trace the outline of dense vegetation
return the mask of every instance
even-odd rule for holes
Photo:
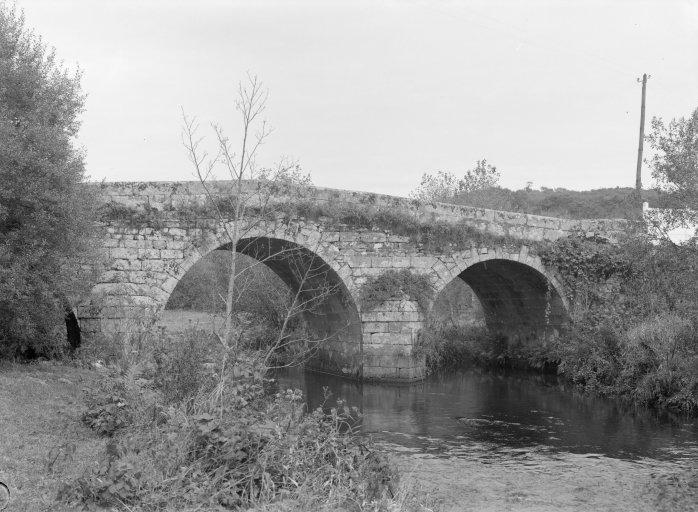
[[[105,364],[99,386],[88,391],[88,406],[82,420],[107,439],[106,449],[98,464],[88,468],[81,477],[63,483],[57,498],[77,510],[94,510],[113,505],[125,510],[225,510],[255,507],[265,510],[423,510],[423,502],[400,483],[395,467],[367,438],[355,434],[354,428],[361,414],[326,394],[326,407],[306,412],[300,392],[278,389],[268,376],[260,352],[242,344],[235,354],[225,349],[212,334],[195,329],[176,335],[157,334],[144,328],[125,337],[96,338],[79,356],[89,363],[98,355]],[[71,457],[76,448],[68,443],[54,448],[49,456],[51,464]]]
[[[94,277],[88,269],[96,260],[100,231],[94,223],[97,199],[82,183],[86,180],[83,151],[75,145],[80,123],[78,117],[83,110],[85,98],[80,89],[80,72],[70,75],[36,35],[24,27],[24,17],[0,1],[0,241],[0,356],[13,356],[23,353],[56,354],[66,349],[65,327],[60,328],[67,310],[74,308],[89,293]]]
[[[689,119],[673,120],[667,127],[659,120],[653,120],[653,133],[647,138],[657,153],[650,162],[657,187],[642,196],[656,207],[673,207],[677,210],[649,219],[655,229],[647,237],[631,223],[626,237],[617,246],[588,239],[567,238],[539,248],[544,262],[559,273],[563,279],[570,303],[570,323],[560,336],[540,346],[517,346],[495,333],[488,333],[481,324],[468,325],[456,322],[431,321],[422,343],[432,370],[475,364],[524,367],[553,370],[576,385],[590,392],[624,397],[637,403],[687,412],[698,412],[698,282],[695,278],[698,267],[698,241],[695,237],[680,245],[672,242],[667,233],[685,221],[696,225],[698,197],[695,178],[698,173],[698,112],[698,108]],[[529,188],[514,192],[499,187],[496,168],[478,162],[478,166],[461,180],[441,172],[437,177],[426,175],[413,196],[438,199],[456,204],[470,204],[570,218],[625,217],[638,220],[639,202],[631,189],[608,189],[585,192],[545,189],[534,191]]]

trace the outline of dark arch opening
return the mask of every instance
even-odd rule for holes
[[[492,259],[471,265],[457,277],[470,287],[479,300],[484,316],[485,323],[489,331],[505,335],[510,342],[517,342],[528,344],[544,340],[556,335],[568,321],[565,306],[558,292],[549,282],[546,276],[534,268],[516,261],[500,259]]]
[[[79,322],[74,309],[66,308],[65,315],[65,320],[67,335],[67,339],[72,351],[77,350],[81,345],[81,331]]]
[[[361,375],[362,332],[358,310],[343,281],[331,267],[317,254],[295,243],[280,239],[267,237],[241,239],[237,245],[236,252],[259,262],[271,270],[290,291],[290,297],[296,299],[295,306],[297,314],[303,318],[311,348],[304,359],[306,368],[325,372],[357,377]],[[230,252],[231,244],[225,244],[213,252],[223,251]],[[169,300],[177,299],[179,284]],[[199,265],[207,256],[194,265]],[[283,286],[280,282],[272,286]],[[247,287],[255,285],[248,282]]]

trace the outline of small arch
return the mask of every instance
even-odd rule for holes
[[[65,320],[67,336],[67,340],[73,352],[81,346],[81,328],[76,309],[66,307],[64,316]]]
[[[457,277],[465,282],[477,296],[484,312],[485,322],[489,331],[504,334],[510,341],[529,344],[556,336],[568,321],[567,308],[557,280],[548,276],[533,266],[518,261],[500,258],[493,258],[473,263],[459,273]]]

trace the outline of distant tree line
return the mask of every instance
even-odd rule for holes
[[[487,164],[487,160],[480,160],[474,169],[466,172],[463,178],[457,178],[454,174],[440,171],[435,174],[424,174],[420,185],[409,195],[413,198],[426,201],[435,201],[460,205],[571,219],[618,218],[633,218],[641,213],[641,205],[637,202],[634,188],[628,187],[604,188],[586,191],[575,191],[562,188],[541,187],[535,190],[530,182],[524,189],[512,190],[499,185],[499,174],[494,166]],[[661,207],[664,203],[664,197],[656,189],[642,191],[643,200],[648,201],[651,206]]]

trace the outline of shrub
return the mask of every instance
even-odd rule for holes
[[[90,468],[78,479],[65,483],[59,490],[58,499],[76,510],[95,510],[99,507],[121,506],[152,511],[192,507],[235,509],[266,505],[279,500],[291,500],[302,510],[353,503],[361,507],[397,495],[398,474],[394,466],[368,439],[357,434],[354,427],[361,415],[339,399],[335,406],[306,413],[300,391],[271,391],[260,352],[225,353],[200,332],[190,331],[178,336],[152,334],[142,338],[135,365],[133,360],[116,362],[106,371],[99,388],[90,392],[85,420],[94,428],[111,439],[97,467]]]

